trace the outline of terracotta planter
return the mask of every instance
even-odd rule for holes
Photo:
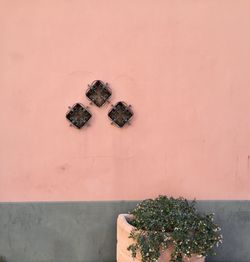
[[[127,220],[131,219],[131,216],[127,214],[121,214],[118,216],[117,223],[117,262],[141,262],[141,258],[139,253],[135,259],[131,257],[131,252],[127,250],[127,247],[134,242],[131,238],[129,238],[130,233],[134,227],[127,222]],[[169,262],[170,258],[171,252],[170,250],[165,250],[162,254],[159,259],[158,262]],[[206,258],[202,257],[199,257],[195,255],[194,255],[190,258],[185,258],[184,261],[187,262],[204,262]]]

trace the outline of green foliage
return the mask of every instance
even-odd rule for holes
[[[138,204],[136,208],[129,213],[134,217],[129,223],[136,228],[131,232],[130,237],[135,240],[135,244],[130,245],[127,249],[131,251],[132,256],[136,257],[138,250],[141,254],[142,258],[142,262],[148,262],[157,261],[160,256],[160,253],[170,247],[172,251],[170,262],[182,262],[184,257],[191,257],[192,254],[203,256],[214,254],[212,248],[222,242],[222,235],[219,234],[220,229],[217,225],[213,223],[213,214],[203,215],[198,213],[195,207],[195,201],[189,202],[185,199],[181,197],[176,199],[171,197],[163,196],[159,196],[158,198],[145,200]]]

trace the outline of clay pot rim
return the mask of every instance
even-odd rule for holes
[[[136,229],[135,227],[131,225],[128,221],[133,219],[133,215],[127,214],[119,214],[118,218],[119,222],[122,226],[122,227],[125,231],[129,233],[130,232],[134,229]]]

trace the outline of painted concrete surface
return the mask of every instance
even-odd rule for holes
[[[45,201],[142,199],[164,194],[202,199],[250,199],[250,116],[250,87],[250,51],[250,0],[244,0],[156,0],[71,0],[33,0],[0,0],[0,26],[1,30],[0,51],[0,102],[1,106],[0,121],[0,201]],[[97,78],[109,82],[113,91],[112,104],[122,99],[133,106],[135,114],[131,127],[121,129],[111,126],[107,115],[109,104],[102,108],[90,107],[93,115],[90,127],[80,131],[69,127],[65,114],[69,106],[76,102],[88,103],[84,93],[88,84]]]
[[[38,203],[0,203],[0,255],[6,256],[6,262],[115,262],[116,232],[116,218],[119,213],[126,213],[134,207],[136,202],[117,201],[109,202],[72,202]],[[199,201],[198,206],[201,212],[216,212],[215,221],[221,225],[224,238],[224,243],[217,251],[217,257],[206,258],[206,261],[229,262],[250,262],[250,201]]]

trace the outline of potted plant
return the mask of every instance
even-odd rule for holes
[[[135,209],[128,214],[122,214],[118,216],[117,225],[117,262],[151,262],[155,261],[162,262],[182,262],[186,261],[201,262],[205,261],[207,255],[215,254],[212,248],[222,242],[222,235],[219,233],[220,229],[213,221],[213,214],[199,214],[195,207],[195,201],[189,202],[185,199],[181,197],[176,199],[176,198],[164,196],[160,196],[155,199],[147,199],[138,204]]]

